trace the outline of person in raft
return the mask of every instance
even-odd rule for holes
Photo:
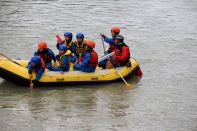
[[[124,37],[121,35],[117,35],[116,40],[115,38],[115,43],[117,48],[113,51],[115,52],[114,56],[112,56],[110,61],[113,65],[114,67],[127,66],[131,66],[130,59],[130,50],[128,46],[124,43]]]
[[[71,54],[71,53],[70,49],[69,51],[66,45],[62,44],[59,46],[59,54],[56,56],[59,62],[59,66],[53,67],[53,71],[61,71],[62,75],[64,72],[65,71],[69,71],[70,66],[70,62],[74,62],[73,63],[76,61],[75,56],[74,58]]]
[[[105,42],[109,44],[109,48],[108,49],[106,53],[105,51],[105,54],[109,54],[115,50],[116,48],[115,41],[116,37],[120,32],[120,28],[116,26],[115,26],[111,28],[111,34],[112,38],[109,38],[104,35],[105,34],[100,33],[100,34],[102,38],[102,40],[103,38]],[[104,70],[106,66],[107,58],[106,60],[99,62],[98,66],[103,68]]]
[[[85,56],[81,64],[75,64],[74,67],[75,70],[79,70],[85,72],[94,72],[96,69],[98,62],[98,54],[93,50],[95,46],[95,42],[91,40],[87,40],[86,42],[87,46],[87,53],[86,51]]]
[[[83,59],[84,55],[87,50],[86,45],[86,41],[84,39],[84,34],[82,33],[77,33],[76,35],[76,39],[77,39],[74,43],[75,51],[75,55],[77,59],[77,63],[81,63]]]
[[[54,65],[56,65],[56,57],[53,51],[47,47],[47,43],[43,41],[40,41],[38,44],[38,49],[34,54],[34,56],[40,56],[44,61],[47,69],[52,70],[53,70],[53,68],[51,64],[52,60],[54,61]]]
[[[33,56],[35,57],[32,57],[28,64],[27,69],[28,67],[28,72],[30,76],[30,80],[32,81],[30,84],[30,88],[33,88],[39,80],[40,79],[42,75],[45,70],[45,63],[43,59],[38,56]],[[32,78],[32,72],[35,72],[36,73],[36,77],[33,81]]]
[[[56,48],[59,49],[59,47],[61,44],[65,44],[69,50],[73,53],[75,53],[75,48],[72,40],[73,38],[73,34],[70,32],[65,32],[64,34],[65,40],[64,38],[63,43],[61,43],[58,41],[57,40]]]

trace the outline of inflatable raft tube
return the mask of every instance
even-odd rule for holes
[[[59,72],[50,71],[46,70],[39,81],[37,86],[63,85],[74,84],[81,84],[100,83],[113,82],[121,79],[115,69],[102,69],[97,67],[96,71],[93,73],[86,73],[79,71],[74,71],[71,66],[71,70],[62,74]],[[1,77],[6,80],[22,86],[29,86],[30,83],[28,71],[26,67],[28,62],[29,61],[23,60],[16,60],[12,61],[8,59],[4,58],[3,60],[1,57],[0,62],[0,77]],[[132,75],[136,75],[139,69],[139,65],[137,61],[133,58],[129,61],[131,61],[131,67],[127,67],[127,66],[117,68],[121,74],[124,78],[128,78],[132,76]],[[35,78],[35,72],[32,77]]]

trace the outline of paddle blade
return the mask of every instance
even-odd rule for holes
[[[57,40],[61,43],[63,43],[63,41],[59,35],[56,35]]]
[[[128,89],[134,88],[133,87],[133,85],[128,83],[126,84]]]

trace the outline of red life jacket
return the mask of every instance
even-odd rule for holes
[[[128,46],[124,43],[122,44],[118,47],[118,50],[115,50],[115,55],[118,57],[116,57],[120,64],[121,62],[121,66],[122,64],[123,66],[127,64],[129,62],[130,58],[130,50]]]
[[[112,44],[109,44],[108,54],[109,53],[114,52],[114,51],[116,48],[116,46]]]
[[[46,48],[46,53],[42,54],[41,55],[38,50],[38,55],[41,57],[39,58],[41,58],[45,61],[49,61],[53,58],[47,53],[48,51]]]
[[[96,67],[98,63],[98,54],[93,50],[92,52],[91,50],[90,57],[89,66],[93,66]]]

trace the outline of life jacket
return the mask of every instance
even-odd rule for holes
[[[76,43],[76,50],[77,54],[84,53],[87,51],[86,45],[86,41],[83,41],[81,45],[78,44],[78,41],[74,42]]]
[[[68,65],[67,66],[71,65],[70,64],[70,59],[71,51],[69,50],[67,50],[64,54],[59,57],[59,63],[62,68],[63,64],[63,60],[62,60],[64,56],[68,56],[69,57],[68,60]]]
[[[65,39],[63,42],[68,48],[69,49],[71,49],[73,42],[71,39],[70,43],[67,43]]]
[[[90,60],[88,66],[92,66],[96,67],[98,63],[98,55],[93,49],[90,54]]]
[[[108,53],[112,53],[116,48],[116,46],[112,44],[109,44]]]
[[[40,58],[42,58],[45,62],[48,61],[52,60],[52,58],[48,53],[48,49],[45,50],[47,51],[43,54],[41,54],[38,50],[38,56],[39,54]]]
[[[122,65],[125,65],[129,62],[130,58],[130,51],[128,46],[124,43],[120,44],[122,45],[117,46],[118,51],[117,49],[118,52],[114,53],[118,56],[122,56],[122,48],[125,47],[129,49],[127,49],[128,53],[127,51],[128,55],[127,57],[124,61],[120,61],[121,66]]]

